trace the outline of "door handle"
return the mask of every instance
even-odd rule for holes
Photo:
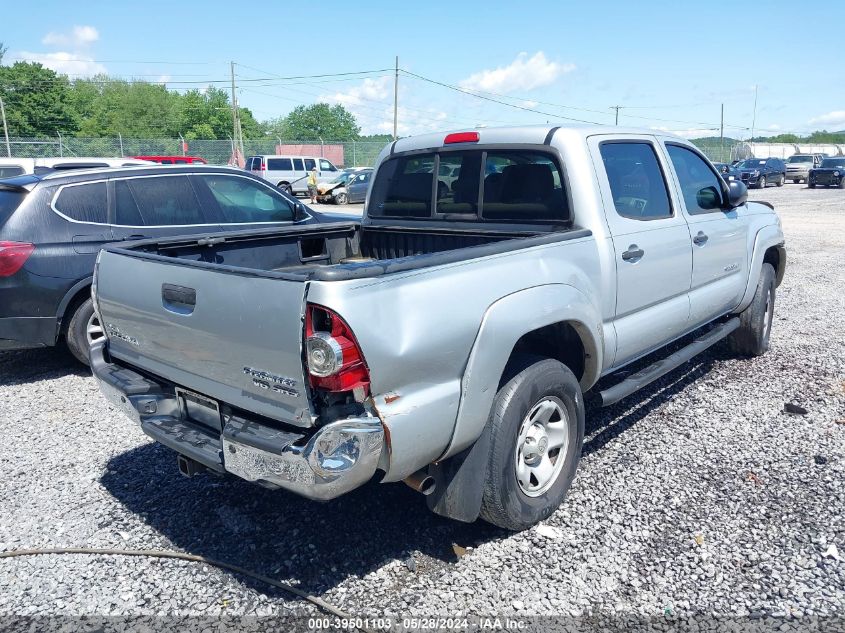
[[[630,262],[636,262],[644,256],[644,250],[640,248],[635,244],[633,244],[628,247],[628,249],[622,253],[622,260]]]
[[[707,242],[709,238],[706,234],[701,231],[700,230],[694,238],[693,237],[693,242],[697,245],[703,245]]]

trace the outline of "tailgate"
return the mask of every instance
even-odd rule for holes
[[[103,250],[97,272],[97,302],[112,356],[174,383],[236,407],[299,426],[310,426],[312,422],[304,380],[302,353],[303,319],[306,282],[265,277],[245,271],[241,273],[195,266],[183,261],[141,257]]]

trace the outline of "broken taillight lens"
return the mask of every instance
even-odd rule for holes
[[[8,277],[13,275],[18,272],[35,248],[34,244],[6,241],[0,241],[0,277]]]
[[[306,337],[306,359],[312,387],[333,392],[342,392],[363,388],[365,392],[369,392],[369,373],[363,355],[351,329],[339,315],[325,307],[308,303],[306,309],[305,333]]]

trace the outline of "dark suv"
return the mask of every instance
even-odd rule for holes
[[[742,161],[735,166],[740,175],[741,180],[750,188],[764,188],[770,184],[775,184],[782,187],[786,179],[786,165],[783,160],[776,158],[750,158]]]
[[[89,344],[103,335],[94,313],[89,292],[97,253],[104,243],[160,236],[215,233],[243,229],[338,220],[337,216],[327,220],[261,179],[238,169],[195,166],[183,167],[138,167],[49,173],[0,180],[0,350],[53,346],[63,337],[74,356],[86,364]]]

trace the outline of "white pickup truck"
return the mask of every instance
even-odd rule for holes
[[[769,204],[749,202],[742,182],[725,183],[706,158],[688,141],[654,132],[622,128],[529,126],[429,135],[399,140],[386,147],[379,158],[362,221],[160,239],[111,245],[99,253],[93,297],[107,337],[91,349],[91,365],[104,393],[153,438],[177,451],[183,475],[209,469],[325,501],[376,478],[383,482],[404,481],[425,494],[432,511],[466,522],[480,517],[508,529],[521,530],[547,517],[562,501],[576,473],[584,432],[584,396],[589,392],[604,405],[617,402],[722,339],[739,355],[760,355],[768,349],[776,289],[784,274],[786,257],[780,221]],[[612,374],[648,355],[651,359],[614,382]],[[436,176],[445,170],[456,176],[447,183]]]

